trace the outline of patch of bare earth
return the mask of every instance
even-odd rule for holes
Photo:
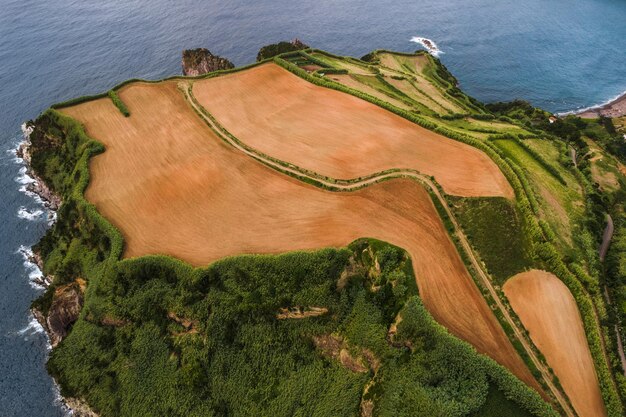
[[[131,117],[125,119],[108,98],[87,102],[61,110],[84,124],[88,134],[104,143],[107,150],[90,161],[91,180],[85,196],[101,213],[121,230],[125,238],[125,258],[152,254],[166,254],[182,259],[196,266],[205,265],[227,256],[242,254],[273,254],[296,250],[310,250],[325,247],[341,247],[360,237],[376,238],[406,249],[410,255],[422,299],[435,318],[457,336],[473,344],[479,351],[492,357],[530,385],[537,387],[530,373],[511,344],[468,273],[445,229],[427,192],[417,183],[408,179],[391,180],[351,193],[333,193],[308,185],[272,170],[227,145],[209,129],[187,104],[173,81],[156,84],[135,83],[125,87],[118,93],[131,112]]]
[[[530,334],[531,339],[545,356],[548,363],[553,369],[576,411],[580,417],[596,417],[607,416],[599,387],[593,360],[588,346],[581,318],[575,301],[565,284],[552,274],[544,271],[532,270],[514,276],[505,283],[503,289],[513,308]]]
[[[391,168],[412,168],[428,175],[433,175],[448,193],[463,196],[498,196],[513,197],[512,189],[495,163],[486,155],[477,149],[426,129],[371,103],[348,94],[314,85],[274,64],[266,64],[243,71],[210,79],[195,81],[193,89],[196,98],[222,125],[243,142],[264,153],[331,177],[344,179],[364,176]]]
[[[327,313],[329,309],[322,307],[307,307],[305,308],[298,306],[294,307],[286,308],[281,308],[277,314],[276,313],[276,318],[280,320],[289,319],[303,319],[311,317],[315,317],[323,315]]]

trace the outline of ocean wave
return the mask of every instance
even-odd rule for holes
[[[424,37],[419,37],[415,36],[410,39],[411,42],[413,42],[417,43],[423,46],[428,52],[434,56],[438,56],[443,53],[438,47],[436,43],[432,40]]]
[[[29,175],[28,174],[28,170],[26,166],[22,166],[19,170],[18,172],[18,176],[14,178],[15,182],[19,183],[17,184],[27,185],[35,182],[36,180]]]
[[[17,331],[16,334],[19,336],[24,337],[27,341],[30,336],[37,334],[44,333],[45,335],[45,330],[35,317],[31,313],[30,319],[26,327]],[[52,349],[48,342],[48,350]]]
[[[46,279],[43,273],[39,267],[34,261],[34,254],[31,248],[21,245],[18,249],[17,253],[22,255],[24,267],[28,275],[29,282],[32,288],[40,290],[46,288]]]
[[[44,213],[44,211],[40,209],[36,209],[31,211],[29,211],[26,207],[22,206],[18,209],[17,216],[18,218],[32,221],[41,218],[41,217]]]

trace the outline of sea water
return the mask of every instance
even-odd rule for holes
[[[179,73],[182,48],[206,47],[240,65],[253,61],[260,46],[297,37],[313,46],[339,54],[361,56],[377,47],[408,52],[422,47],[411,39],[424,38],[434,41],[439,50],[438,55],[468,93],[485,102],[522,98],[550,111],[559,112],[600,104],[626,91],[626,1],[611,0],[491,0],[416,1],[326,0],[300,2],[292,0],[169,1],[157,0],[99,1],[91,0],[0,0],[0,416],[57,416],[66,414],[58,400],[58,392],[45,368],[49,347],[45,335],[29,313],[29,304],[43,291],[38,285],[39,270],[27,261],[29,247],[38,241],[48,227],[50,216],[39,202],[21,191],[29,180],[13,150],[22,138],[20,126],[55,102],[81,95],[102,92],[119,82],[132,77],[155,79]]]

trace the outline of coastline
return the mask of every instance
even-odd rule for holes
[[[611,99],[603,104],[596,105],[582,109],[559,113],[558,116],[564,116],[572,114],[582,118],[597,118],[601,116],[612,118],[622,117],[626,115],[626,90],[616,97]]]
[[[26,123],[22,125],[23,139],[15,150],[15,155],[22,160],[21,162],[26,170],[24,175],[32,179],[20,190],[43,205],[48,214],[48,225],[52,226],[56,220],[57,211],[62,202],[61,198],[52,192],[43,179],[36,174],[32,168],[30,150],[31,143],[30,136],[33,128]],[[63,396],[58,382],[53,376],[52,379],[57,391],[58,400],[62,405],[68,416],[79,417],[100,417],[83,400],[76,398]],[[47,289],[52,283],[55,277],[43,274],[43,260],[38,252],[34,251],[32,247],[21,247],[20,251],[25,259],[25,263],[32,265],[32,269],[37,270],[35,275],[31,280],[34,285]],[[53,336],[48,325],[47,319],[42,312],[35,308],[31,308],[30,311],[34,319],[39,323],[47,337],[48,351],[52,349]]]

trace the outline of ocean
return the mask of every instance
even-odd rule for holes
[[[313,46],[339,54],[359,56],[377,48],[410,52],[421,47],[410,39],[422,36],[434,40],[440,49],[440,59],[459,80],[463,90],[483,101],[523,99],[553,112],[576,110],[605,102],[626,91],[626,1],[607,0],[537,0],[515,1],[506,0],[394,1],[323,0],[303,2],[283,0],[230,1],[200,0],[163,1],[130,0],[126,1],[60,0],[49,2],[26,0],[0,0],[0,416],[50,417],[67,414],[58,401],[58,391],[44,369],[50,345],[29,312],[29,304],[43,291],[34,281],[39,271],[25,261],[25,252],[43,236],[50,220],[42,205],[22,191],[27,180],[22,166],[13,151],[22,138],[20,126],[55,102],[82,95],[104,91],[119,82],[132,77],[155,79],[180,73],[182,48],[206,47],[240,65],[254,61],[258,49],[265,44],[297,38]]]

